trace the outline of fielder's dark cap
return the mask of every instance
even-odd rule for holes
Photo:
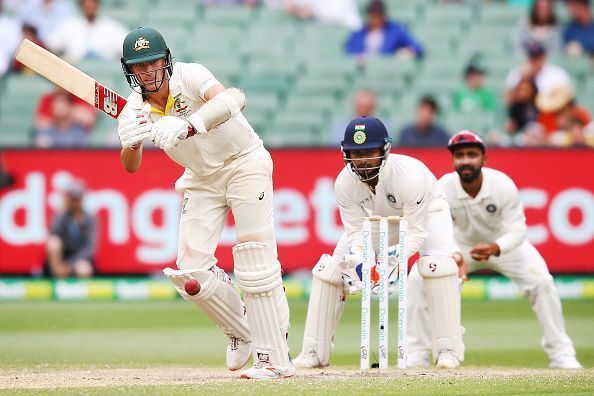
[[[452,153],[457,148],[463,146],[467,146],[471,145],[479,147],[484,154],[486,150],[485,143],[481,137],[475,133],[467,130],[463,130],[454,135],[449,141],[447,147]]]
[[[392,138],[390,137],[386,128],[382,121],[377,118],[370,116],[365,116],[363,117],[359,117],[351,121],[346,128],[342,145],[343,150],[356,150],[367,149],[384,148],[386,144],[392,142]]]

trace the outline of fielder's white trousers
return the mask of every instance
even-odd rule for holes
[[[487,262],[478,262],[472,259],[469,253],[472,247],[460,245],[469,273],[484,269],[491,269],[503,275],[513,281],[519,288],[522,294],[528,297],[544,332],[541,345],[550,358],[562,355],[575,356],[575,350],[571,340],[566,333],[560,300],[551,275],[544,260],[534,246],[525,240],[519,247],[498,257],[493,257]],[[427,306],[422,279],[414,266],[409,276],[408,287],[408,338],[410,353],[427,352],[431,351],[431,344],[429,332]]]

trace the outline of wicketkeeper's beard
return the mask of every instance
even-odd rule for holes
[[[379,176],[380,167],[370,167],[358,168],[354,166],[353,165],[354,171],[359,177],[362,181],[369,181],[374,179]]]
[[[482,166],[475,167],[468,165],[464,165],[457,168],[456,167],[456,172],[457,172],[461,180],[465,183],[469,183],[477,179],[481,173],[482,167]],[[471,172],[467,174],[465,174],[461,173],[465,170],[471,170]]]

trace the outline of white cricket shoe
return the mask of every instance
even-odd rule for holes
[[[580,363],[575,356],[569,355],[561,355],[551,359],[549,365],[550,368],[561,369],[581,369],[584,367]]]
[[[244,379],[258,379],[263,380],[288,378],[294,376],[296,371],[295,367],[291,363],[289,367],[280,369],[275,367],[268,362],[260,361],[254,364],[251,368],[247,369],[242,373],[240,377]]]
[[[308,348],[303,351],[294,359],[293,358],[293,363],[296,368],[303,368],[307,369],[312,368],[319,368],[324,367],[320,364],[317,353],[313,348]]]
[[[454,355],[452,351],[448,350],[442,350],[439,354],[437,360],[436,367],[444,369],[455,369],[460,367],[460,362],[456,356]]]
[[[244,367],[248,362],[252,354],[252,343],[235,337],[233,336],[229,336],[228,347],[227,345],[226,363],[230,371],[234,371],[238,370]]]
[[[408,355],[406,361],[408,368],[426,368],[430,366],[430,359],[429,352],[417,352]]]

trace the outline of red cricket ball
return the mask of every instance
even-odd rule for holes
[[[184,285],[184,288],[187,294],[193,296],[199,293],[201,289],[201,286],[199,282],[195,279],[191,279],[187,281],[186,281]]]

